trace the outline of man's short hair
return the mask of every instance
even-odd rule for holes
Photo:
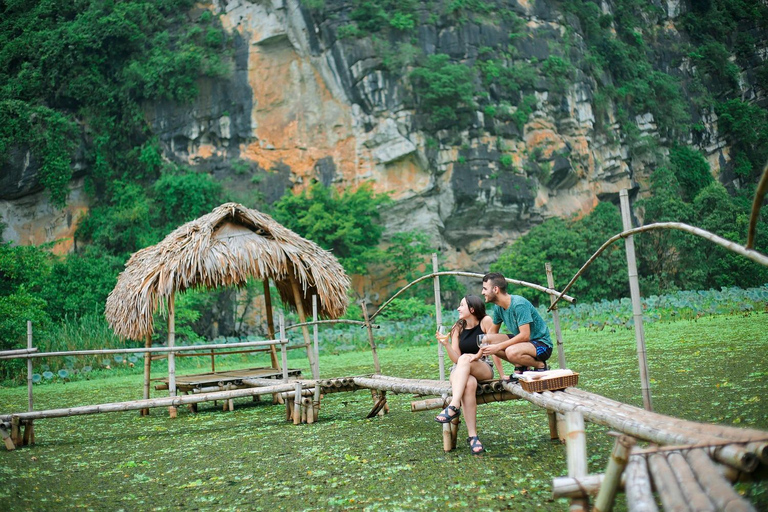
[[[483,282],[490,282],[492,286],[498,287],[502,293],[506,293],[507,289],[507,282],[504,276],[500,273],[496,272],[486,274],[483,278]]]

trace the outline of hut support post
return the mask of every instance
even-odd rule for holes
[[[601,485],[596,499],[594,508],[595,512],[611,512],[616,494],[621,482],[621,476],[628,462],[630,452],[636,441],[634,438],[624,435],[620,435],[616,440],[612,453],[607,466],[604,479]]]
[[[568,476],[577,479],[579,479],[587,476],[587,463],[586,440],[583,415],[578,412],[565,412],[566,434],[566,445]],[[589,508],[588,498],[575,498],[571,499],[570,512],[587,511]]]
[[[294,406],[293,413],[293,423],[296,425],[301,423],[302,387],[301,383],[297,382],[295,385]]]
[[[318,373],[317,362],[314,355],[308,329],[306,326],[302,326],[302,331],[304,338],[307,355],[310,365],[312,375],[314,380],[318,379]],[[291,284],[297,309],[300,323],[306,323],[306,317],[303,305],[303,296],[299,288],[299,284],[295,277],[291,276]]]
[[[548,421],[550,433],[550,439],[552,440],[559,439],[556,414],[554,411],[548,409],[547,411]]]
[[[270,339],[275,339],[275,329],[272,309],[270,287],[269,282],[269,278],[265,278],[263,281],[263,285],[264,293],[268,332]],[[270,353],[272,368],[279,369],[280,367],[278,363],[276,350],[273,344],[271,347]]]
[[[380,365],[377,353],[375,341],[373,335],[372,327],[370,323],[367,309],[366,304],[367,303],[366,299],[363,299],[359,302],[361,307],[367,329],[370,347],[371,347],[374,364],[375,372],[377,374],[381,374]]]
[[[285,333],[285,329],[284,318],[282,314],[279,317],[280,340],[281,350],[282,370],[283,382],[288,382],[288,371],[287,354],[286,345],[287,341]]]
[[[442,311],[439,276],[435,275],[434,278],[434,290],[436,314],[436,319],[437,329],[442,323]],[[437,344],[439,368],[439,381],[445,381],[445,372],[444,353],[442,343]],[[433,272],[437,273],[439,270],[438,262],[436,253],[432,253]]]
[[[28,411],[33,411],[33,384],[32,377],[33,373],[32,358],[27,358],[27,376],[28,398]],[[25,427],[24,436],[24,444],[34,444],[34,437],[33,422],[29,421]],[[28,320],[27,323],[27,349],[31,352],[33,343],[32,322]]]
[[[168,299],[168,347],[172,349],[175,345],[175,293],[171,293]],[[168,353],[169,396],[176,396],[177,394],[175,375],[175,352],[172,351]],[[177,408],[173,405],[169,407],[169,414],[171,418],[175,418],[177,415]]]
[[[564,353],[563,339],[557,306],[554,306],[552,310],[552,315],[557,345],[558,364],[561,369],[567,368]],[[545,265],[548,287],[554,290],[554,281],[551,263],[547,262]],[[554,296],[550,294],[550,303],[554,304],[555,300]]]
[[[318,327],[317,323],[318,319],[318,307],[317,303],[318,299],[315,293],[312,298],[313,308],[313,318],[314,326],[313,324],[314,345],[315,355],[318,366],[318,374],[317,378],[319,379],[319,342]],[[312,421],[309,423],[316,421],[318,413],[320,401],[321,387],[315,384],[312,405]]]
[[[317,372],[318,374],[314,376],[315,380],[319,379],[319,344],[318,327],[317,323],[318,319],[318,314],[317,295],[313,293],[312,297],[313,319],[313,332],[314,350]]]
[[[625,237],[625,246],[628,268],[635,334],[638,354],[642,393],[644,408],[649,411],[653,410],[650,389],[642,315],[642,308],[635,254],[635,249],[633,235]],[[631,213],[627,189],[621,189],[620,194],[620,202],[623,227],[624,231],[632,229]]]
[[[143,399],[148,400],[150,397],[150,384],[151,362],[151,353],[147,351],[144,355],[144,371],[143,394]],[[145,340],[145,348],[151,348],[152,342],[151,334],[147,333]],[[150,408],[140,409],[140,416],[149,416],[150,412]]]

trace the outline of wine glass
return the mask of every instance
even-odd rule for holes
[[[477,340],[478,347],[482,348],[483,347],[488,345],[487,336],[486,334],[482,334],[478,335]]]
[[[438,334],[442,337],[446,336],[447,332],[446,326],[442,325],[438,326]]]

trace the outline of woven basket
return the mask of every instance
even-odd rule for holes
[[[575,373],[571,375],[550,378],[546,378],[533,381],[526,381],[520,380],[519,383],[524,390],[530,392],[542,392],[548,390],[558,390],[577,385],[579,373]]]

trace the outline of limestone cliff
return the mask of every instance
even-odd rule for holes
[[[614,104],[600,105],[606,120],[596,128],[597,78],[584,73],[585,46],[575,17],[563,13],[555,0],[510,0],[502,3],[523,24],[516,38],[510,39],[511,22],[491,19],[459,20],[449,16],[433,16],[426,2],[419,7],[417,26],[408,41],[421,54],[444,53],[455,62],[473,64],[485,48],[495,48],[512,41],[515,62],[541,62],[553,55],[562,55],[574,63],[572,78],[562,85],[538,76],[533,80],[531,113],[521,126],[507,118],[492,116],[479,102],[466,129],[429,131],[415,105],[407,68],[393,69],[372,37],[339,37],[339,30],[350,20],[351,2],[326,0],[322,10],[308,8],[296,0],[218,0],[205,7],[219,15],[235,46],[233,71],[228,80],[204,82],[195,105],[147,104],[146,117],[163,145],[166,157],[215,175],[236,195],[249,187],[258,189],[267,202],[275,201],[287,188],[297,192],[315,179],[327,185],[352,186],[371,180],[378,192],[389,192],[395,202],[383,212],[388,234],[414,229],[427,233],[446,254],[449,267],[484,271],[503,248],[546,217],[585,214],[599,201],[615,199],[623,187],[638,193],[656,158],[628,145],[620,129]],[[20,157],[4,172],[0,212],[7,227],[4,237],[22,243],[40,243],[72,235],[78,212],[87,207],[76,184],[65,212],[46,206],[45,194],[34,186],[34,167]],[[655,0],[656,13],[645,21],[660,35],[657,65],[681,74],[692,72],[688,58],[673,63],[662,54],[665,42],[686,37],[676,30],[676,20],[686,6],[678,0]],[[689,141],[704,152],[716,175],[727,169],[730,150],[718,132],[716,115],[706,111],[696,136]],[[641,137],[660,138],[653,115],[646,113],[633,119]],[[744,80],[742,96],[763,102],[761,90]],[[491,84],[488,94],[502,98],[508,93]],[[613,3],[604,1],[601,9],[609,15]],[[732,180],[725,171],[722,180]]]

